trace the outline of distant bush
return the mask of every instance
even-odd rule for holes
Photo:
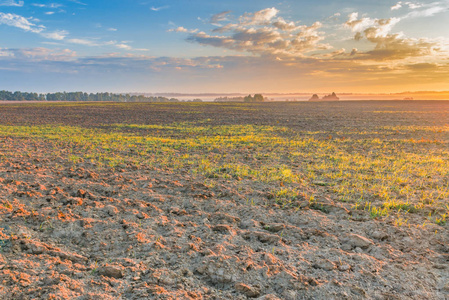
[[[247,102],[263,102],[264,100],[264,98],[262,94],[255,94],[253,98],[251,95],[249,95],[245,97],[244,96],[244,101]]]

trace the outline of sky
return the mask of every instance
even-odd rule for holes
[[[0,90],[47,92],[66,91],[119,92],[238,93],[274,92],[278,93],[313,92],[393,93],[407,91],[449,91],[449,0],[429,1],[293,0],[279,1],[257,0],[233,0],[229,1],[203,0],[62,0],[50,1],[16,0],[0,0]]]

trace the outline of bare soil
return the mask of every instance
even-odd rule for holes
[[[395,226],[390,219],[372,219],[365,211],[353,211],[349,203],[340,203],[323,196],[321,202],[326,209],[313,209],[305,202],[299,210],[248,204],[248,198],[267,198],[270,187],[258,182],[249,182],[250,190],[240,190],[235,181],[221,180],[213,187],[205,185],[205,177],[195,176],[187,171],[130,166],[112,169],[100,169],[89,163],[74,164],[65,157],[56,155],[44,140],[4,136],[0,133],[0,197],[4,207],[0,211],[0,299],[326,299],[449,299],[449,234],[446,226],[431,224],[424,226]],[[275,103],[239,105],[136,104],[74,105],[0,105],[0,125],[29,125],[58,124],[94,127],[120,123],[139,124],[162,124],[209,119],[216,125],[234,124],[279,125],[302,131],[319,131],[324,136],[341,132],[385,126],[440,126],[448,124],[449,103],[443,101],[401,102]],[[408,112],[401,114],[375,114],[381,110]]]

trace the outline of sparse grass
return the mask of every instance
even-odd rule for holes
[[[73,164],[91,163],[101,168],[122,168],[126,166],[143,166],[150,168],[187,172],[194,176],[203,176],[209,186],[214,187],[219,180],[234,181],[239,187],[258,182],[271,185],[272,200],[283,208],[297,206],[299,196],[314,205],[313,196],[316,192],[332,195],[339,201],[351,203],[357,208],[368,210],[372,218],[381,218],[391,215],[397,215],[397,226],[407,224],[404,213],[418,213],[429,207],[440,208],[448,212],[447,203],[449,196],[449,147],[447,138],[448,126],[380,126],[345,132],[306,131],[300,132],[279,125],[267,126],[247,124],[239,125],[215,125],[210,118],[196,121],[153,125],[131,124],[104,125],[97,128],[85,128],[78,126],[4,126],[0,126],[1,135],[46,140],[54,150],[54,157],[64,157]],[[234,110],[254,109],[241,104],[208,104]],[[195,113],[195,107],[205,107],[204,103],[181,104]],[[441,225],[446,224],[446,215],[432,221]],[[122,108],[128,107],[123,103],[111,103]],[[69,103],[56,105],[86,105]],[[318,204],[312,208],[320,209]],[[7,158],[2,154],[2,161]],[[166,103],[159,105],[172,106]]]

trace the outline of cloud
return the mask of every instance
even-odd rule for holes
[[[29,19],[19,15],[8,13],[7,14],[0,12],[0,25],[2,24],[22,29],[29,32],[38,33],[42,32],[45,28],[45,26],[41,25],[37,25],[31,22],[30,23],[31,18]]]
[[[398,33],[392,34],[391,32],[394,26],[400,22],[401,18],[377,19],[364,18],[358,19],[358,13],[351,13],[345,25],[355,33],[354,38],[357,42],[364,39],[375,45],[374,49],[363,52],[358,51],[351,52],[351,56],[355,56],[360,59],[381,60],[397,60],[414,57],[422,57],[430,55],[438,50],[436,49],[437,43],[424,39],[417,39],[405,38],[402,33]]]
[[[439,2],[434,2],[426,4],[415,4],[414,3],[412,7],[409,3],[409,7],[414,10],[412,11],[405,16],[405,18],[427,17],[430,17],[435,15],[441,13],[449,11],[449,1],[437,1]]]
[[[23,7],[24,3],[24,1],[17,1],[17,2],[13,0],[8,0],[6,1],[0,1],[0,6],[6,6],[19,7]]]
[[[76,66],[76,68],[86,68],[97,71],[105,68],[119,72],[132,70],[136,72],[143,72],[147,73],[149,71],[157,72],[179,70],[199,70],[222,69],[223,67],[216,58],[203,57],[195,58],[156,57],[144,55],[127,54],[123,55],[119,53],[109,53],[111,54],[101,56],[80,58],[75,61],[76,65],[72,63],[72,67]]]
[[[377,20],[369,18],[363,17],[365,18],[358,19],[358,12],[354,12],[349,15],[349,19],[348,20],[344,25],[352,30],[353,32],[357,32],[369,27],[375,25],[376,21]]]
[[[411,2],[407,2],[399,1],[397,4],[391,7],[391,10],[398,10],[406,6],[410,9],[417,9],[422,7],[425,6],[424,4]]]
[[[77,56],[75,52],[71,50],[67,49],[59,50],[54,50],[46,48],[39,47],[37,48],[11,49],[0,49],[0,59],[6,57],[10,59],[21,60],[25,60],[34,62],[39,61],[72,61]]]
[[[419,71],[434,70],[439,68],[440,66],[439,64],[433,63],[415,63],[417,64],[413,64],[405,65],[406,69],[407,68],[414,71]]]
[[[136,49],[126,43],[130,43],[127,41],[123,41],[119,42],[115,41],[106,41],[102,42],[97,40],[88,39],[72,38],[65,41],[69,43],[80,45],[92,47],[97,47],[112,46],[116,48],[121,50],[136,51],[148,51],[148,49],[144,49],[140,48]]]
[[[298,29],[298,28],[294,22],[287,22],[282,18],[278,18],[278,20],[274,22],[273,21],[273,26],[281,30],[288,31],[293,31]]]
[[[406,3],[409,7],[411,9],[416,9],[424,6],[422,5],[424,4],[419,4],[419,3],[417,4],[409,2],[406,2]]]
[[[38,34],[44,38],[58,40],[62,40],[69,34],[68,31],[63,30],[59,30],[51,32],[46,31],[46,27],[42,25],[37,25],[31,21],[35,20],[37,19],[28,18],[18,15],[9,13],[7,14],[0,12],[0,25],[2,24],[13,27],[19,28],[27,32],[30,32]]]
[[[188,32],[189,30],[181,26],[182,27],[178,27],[175,29],[171,29],[168,31],[181,32]]]
[[[246,13],[242,16],[240,18],[240,23],[243,25],[265,25],[269,23],[269,21],[277,15],[279,11],[276,8],[272,7],[273,8],[268,8],[258,11],[254,13]]]
[[[87,46],[97,46],[101,45],[97,42],[91,40],[75,38],[71,38],[73,39],[68,39],[67,42],[74,44],[82,45]]]
[[[118,43],[114,41],[100,42],[96,40],[89,39],[75,38],[65,39],[69,34],[69,32],[65,30],[47,31],[46,27],[42,25],[38,25],[32,22],[37,19],[30,18],[26,18],[22,16],[14,14],[9,13],[7,14],[0,12],[0,24],[9,26],[19,28],[27,32],[30,32],[38,34],[43,37],[49,39],[60,41],[64,40],[68,43],[87,46],[93,47],[100,46],[114,46],[120,49],[127,50],[145,51],[148,49],[134,49],[130,46],[123,42],[122,43]]]
[[[439,1],[427,3],[426,4],[414,2],[408,2],[400,1],[395,5],[391,7],[391,10],[398,10],[402,8],[407,7],[412,11],[407,14],[404,18],[423,17],[429,17],[449,10],[449,1],[445,0],[443,1]]]
[[[13,55],[15,54],[8,49],[4,49],[0,48],[0,58],[11,57],[15,56]]]
[[[77,0],[67,0],[69,1],[80,5],[87,6],[87,4]]]
[[[42,36],[49,39],[58,40],[63,40],[69,33],[68,31],[62,30],[58,30],[60,31],[49,32],[45,32],[41,33]]]
[[[279,12],[275,7],[265,9],[252,13],[246,13],[239,17],[237,22],[229,22],[212,30],[213,33],[220,33],[221,35],[213,34],[209,34],[203,31],[189,35],[187,41],[200,44],[206,46],[211,46],[223,48],[260,55],[285,56],[303,56],[309,52],[323,50],[332,48],[327,44],[320,43],[324,40],[323,34],[319,30],[322,26],[321,22],[316,22],[310,26],[302,25],[298,27],[294,21],[287,21],[280,17],[276,18]],[[227,14],[227,12],[223,12],[214,16],[216,20],[222,20]],[[178,27],[177,32],[189,32],[183,27]]]
[[[377,37],[368,32],[367,31],[366,36],[369,41],[376,44],[375,49],[367,52],[369,58],[377,60],[394,60],[407,58],[428,56],[435,52],[435,43],[422,39],[413,39],[399,38],[398,35],[388,35],[384,37]]]
[[[118,30],[115,28],[109,28],[107,30],[109,31],[113,31],[114,32]]]
[[[124,43],[120,44],[116,44],[115,46],[120,49],[127,50],[132,50],[132,47],[126,44],[122,44]]]
[[[232,12],[228,10],[229,11],[225,11],[216,14],[211,17],[210,22],[212,24],[218,24],[220,22],[224,21],[228,21],[228,20],[227,16]]]
[[[171,29],[167,30],[170,32],[179,32],[190,33],[194,33],[198,31],[198,29],[194,29],[190,30],[185,28],[181,26],[173,29]]]
[[[24,3],[23,1],[17,1],[17,2],[13,0],[9,0],[5,1],[0,1],[0,6],[11,6],[22,7]]]
[[[63,4],[57,3],[42,4],[40,3],[32,3],[31,5],[36,7],[50,9],[57,9],[57,12],[60,13],[65,13],[66,11],[60,8],[64,6]],[[46,15],[52,15],[56,13],[54,10],[45,12]]]
[[[169,6],[165,6],[157,7],[152,6],[151,8],[150,6],[150,10],[158,12],[156,11],[158,11],[169,8]]]
[[[359,32],[364,30],[368,30],[372,36],[378,37],[381,36],[385,37],[392,29],[395,25],[401,21],[401,18],[378,19],[364,18],[358,19],[358,13],[353,13],[349,15],[349,19],[345,24],[345,26],[350,28],[354,32]]]
[[[62,4],[56,3],[44,4],[36,3],[31,4],[36,7],[45,8],[58,8],[63,6]]]
[[[402,2],[398,2],[397,4],[391,7],[391,10],[397,10],[401,8],[402,6]]]

